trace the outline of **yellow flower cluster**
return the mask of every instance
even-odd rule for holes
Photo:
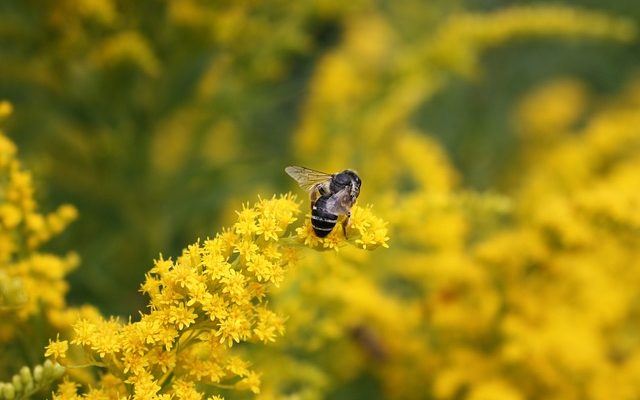
[[[91,314],[92,308],[75,309],[66,305],[65,296],[68,289],[65,277],[78,263],[78,257],[73,252],[63,257],[41,251],[41,246],[62,232],[77,215],[76,209],[68,205],[61,206],[57,211],[47,214],[39,214],[31,174],[22,167],[16,156],[16,146],[0,131],[0,352],[3,356],[0,362],[0,375],[11,378],[9,382],[0,382],[0,399],[20,399],[43,393],[50,389],[50,385],[64,373],[65,369],[59,365],[48,361],[31,369],[23,364],[31,364],[42,357],[41,350],[47,339],[57,331],[66,333],[79,313]],[[12,113],[12,105],[3,100],[0,104],[0,119],[7,117]]]
[[[637,328],[639,223],[637,184],[640,180],[639,122],[640,84],[632,81],[626,92],[596,108],[592,117],[576,125],[572,120],[593,105],[579,83],[562,80],[537,90],[516,109],[517,127],[532,128],[524,133],[524,165],[510,197],[456,190],[446,167],[439,168],[438,176],[415,179],[413,191],[392,185],[376,194],[393,233],[394,247],[374,259],[342,253],[334,260],[306,259],[274,299],[289,316],[288,341],[276,353],[268,353],[284,365],[301,365],[295,374],[279,371],[265,375],[265,393],[275,399],[292,384],[307,385],[305,392],[321,398],[333,387],[349,387],[372,375],[388,398],[457,398],[463,391],[471,399],[519,400],[536,396],[591,399],[637,397],[640,353]],[[369,153],[401,151],[414,161],[439,159],[439,151],[429,146],[403,148],[396,142],[364,149]],[[413,162],[402,159],[405,176],[422,176],[410,169]],[[555,103],[569,103],[560,111],[547,105],[552,96]],[[385,177],[380,167],[361,175]],[[535,108],[539,125],[529,123]],[[296,359],[288,354],[305,354]]]
[[[63,229],[76,212],[66,206],[51,215],[37,215],[30,178],[15,161],[13,144],[0,138],[0,271],[0,342],[15,350],[15,337],[32,344],[39,333],[33,322],[43,319],[64,331],[73,322],[73,334],[49,342],[45,355],[67,366],[68,376],[54,394],[58,399],[101,398],[223,399],[256,395],[262,399],[307,399],[359,397],[518,400],[532,398],[605,399],[640,398],[639,267],[639,170],[640,84],[632,82],[623,96],[592,103],[584,84],[568,78],[538,89],[515,109],[514,117],[523,142],[520,163],[511,168],[516,179],[501,186],[508,195],[464,190],[444,149],[415,123],[426,100],[447,85],[451,72],[477,78],[482,51],[518,37],[593,38],[629,42],[637,30],[629,20],[557,5],[513,7],[485,13],[461,11],[444,0],[427,5],[417,0],[379,4],[371,0],[300,2],[288,9],[269,2],[231,2],[210,5],[198,0],[167,3],[161,28],[143,19],[138,30],[128,8],[117,7],[113,0],[80,0],[52,3],[42,12],[56,39],[47,43],[51,51],[8,63],[7,76],[58,90],[72,79],[79,96],[93,105],[111,101],[95,82],[119,84],[112,92],[132,94],[130,104],[112,109],[118,131],[103,126],[75,129],[57,114],[55,122],[89,160],[102,150],[93,144],[97,132],[111,144],[151,127],[150,174],[139,175],[152,194],[175,191],[169,183],[189,175],[192,158],[219,166],[237,158],[246,125],[225,107],[211,115],[211,104],[229,104],[228,99],[249,98],[247,116],[273,86],[260,84],[278,79],[314,46],[320,46],[292,147],[301,164],[328,171],[356,168],[364,180],[361,199],[376,204],[382,220],[367,207],[354,206],[345,238],[339,223],[327,238],[317,239],[308,220],[304,218],[292,196],[261,200],[238,211],[236,223],[215,237],[190,245],[176,259],[158,258],[140,288],[149,298],[149,309],[127,322],[99,316],[94,310],[65,308],[63,278],[76,260],[38,253],[39,246]],[[40,379],[37,367],[0,385],[0,396],[18,398]],[[158,104],[150,99],[160,77],[193,97],[176,107],[172,90]],[[139,109],[165,103],[159,122],[139,117]],[[177,57],[163,58],[172,40],[184,45]],[[46,66],[70,58],[66,75]],[[386,246],[393,236],[391,249],[374,253],[359,250]],[[134,201],[123,201],[131,215],[140,215]],[[236,181],[247,172],[230,168],[229,176]],[[66,179],[67,164],[50,174]],[[1,102],[0,117],[12,112],[10,104]],[[192,64],[186,54],[208,52]],[[299,252],[304,247],[336,252]],[[89,184],[102,184],[87,173]],[[154,37],[175,38],[160,43]]]
[[[50,322],[62,329],[54,320],[58,312],[62,312],[65,307],[64,296],[68,287],[64,279],[65,275],[78,264],[78,257],[72,253],[63,258],[54,255],[36,252],[31,250],[59,231],[71,220],[75,218],[75,209],[68,207],[62,207],[55,213],[44,216],[32,210],[21,209],[12,201],[2,204],[0,212],[4,221],[0,237],[2,244],[0,248],[2,265],[0,269],[1,309],[4,314],[9,313],[12,318],[4,318],[0,324],[0,331],[5,339],[11,337],[15,326],[14,318],[23,321],[41,312],[50,318]],[[8,186],[14,185],[16,181],[10,180]],[[27,242],[15,242],[25,237]],[[28,254],[19,258],[18,254]],[[19,236],[14,234],[20,232]]]
[[[81,348],[85,358],[82,362],[103,368],[107,372],[85,397],[101,396],[107,398],[131,396],[135,399],[173,398],[199,399],[218,390],[232,388],[260,393],[260,374],[250,368],[250,363],[233,351],[238,343],[270,343],[283,334],[285,318],[268,307],[268,293],[271,286],[280,286],[288,269],[298,261],[297,248],[304,246],[303,240],[293,233],[290,225],[299,218],[299,204],[291,194],[262,200],[251,206],[245,205],[237,213],[237,223],[214,238],[188,246],[175,261],[160,257],[148,273],[140,289],[150,297],[148,313],[141,313],[139,321],[124,323],[116,319],[84,318],[75,322],[73,339],[51,341],[45,355],[70,366],[74,351]],[[384,222],[372,214],[370,208],[361,209],[355,208],[352,229],[356,246],[369,249],[379,244],[386,246],[387,234]],[[74,385],[67,382],[59,387],[56,398],[63,399],[80,398]],[[336,246],[346,243],[344,238],[335,237],[327,240]]]
[[[477,75],[479,54],[488,47],[493,47],[519,36],[529,37],[536,36],[565,36],[569,38],[585,38],[589,37],[625,41],[631,41],[636,35],[636,26],[627,20],[608,16],[602,13],[558,5],[541,6],[522,6],[509,8],[486,14],[460,13],[453,16],[446,22],[442,24],[426,48],[426,53],[431,62],[454,70],[465,75]]]
[[[525,151],[530,159],[521,175],[514,199],[519,225],[481,243],[476,249],[476,257],[502,284],[502,311],[495,329],[502,339],[492,355],[496,358],[485,366],[485,373],[465,376],[466,382],[474,386],[503,370],[519,370],[526,377],[527,385],[513,380],[509,385],[514,393],[510,398],[529,398],[544,388],[545,392],[566,398],[633,398],[640,395],[638,384],[640,345],[637,340],[637,300],[639,229],[637,203],[640,199],[632,183],[640,180],[640,133],[638,129],[640,86],[632,81],[625,93],[597,109],[589,119],[577,127],[567,126],[553,133],[552,142],[528,136]],[[567,81],[555,81],[533,93],[522,102],[528,108],[548,98],[540,93],[565,94],[553,101],[570,102],[575,98],[574,90],[558,90],[567,87]],[[579,113],[590,104],[591,98],[581,97],[573,105]],[[503,385],[512,378],[501,376]],[[555,119],[556,110],[551,110],[550,120]],[[541,102],[539,110],[547,110]]]
[[[517,130],[528,142],[536,147],[544,147],[543,143],[553,145],[554,140],[568,130],[572,129],[585,111],[587,99],[587,90],[583,83],[575,79],[565,78],[549,83],[538,88],[527,96],[517,107],[515,121]]]
[[[35,316],[42,316],[59,329],[66,327],[56,318],[60,312],[67,312],[64,297],[67,290],[65,275],[78,264],[78,258],[73,252],[63,257],[38,251],[39,247],[63,231],[68,224],[76,218],[77,212],[72,206],[63,205],[55,212],[43,215],[38,212],[30,173],[22,168],[16,157],[16,147],[8,138],[0,133],[0,315],[0,342],[6,342],[13,338],[17,330],[27,329],[30,324],[28,319]]]
[[[306,219],[304,225],[297,229],[298,238],[303,244],[314,248],[339,250],[340,246],[347,243],[351,243],[363,249],[373,250],[379,246],[388,248],[387,240],[389,241],[387,223],[380,218],[372,214],[371,207],[362,207],[355,205],[351,211],[351,217],[347,226],[346,235],[346,239],[341,227],[345,217],[341,215],[335,228],[324,238],[318,238],[315,234],[309,217]]]
[[[518,189],[509,196],[458,189],[457,175],[440,145],[412,125],[412,114],[446,79],[444,72],[476,73],[480,51],[515,37],[530,35],[607,38],[628,41],[636,30],[628,21],[596,13],[554,6],[548,7],[520,7],[484,14],[455,13],[435,30],[437,34],[405,43],[391,26],[393,22],[378,15],[348,20],[343,41],[319,61],[295,141],[296,154],[306,163],[331,172],[347,164],[364,178],[362,199],[375,202],[394,239],[391,250],[373,255],[344,250],[330,258],[309,255],[273,295],[273,305],[288,316],[287,340],[265,349],[258,359],[265,360],[262,397],[271,400],[287,395],[323,399],[335,393],[383,393],[385,398],[456,398],[512,400],[541,397],[582,398],[584,377],[598,377],[589,398],[606,398],[603,382],[619,373],[626,385],[618,393],[635,393],[630,377],[637,375],[633,321],[635,292],[629,287],[638,282],[634,266],[637,236],[634,185],[629,183],[637,177],[637,101],[628,100],[625,113],[617,102],[612,110],[596,117],[585,135],[547,134],[561,139],[534,142],[545,155],[544,162],[533,154],[528,159],[531,169],[518,175]],[[569,81],[539,95],[545,102],[562,103],[562,109],[530,99],[517,113],[530,119],[517,125],[529,128],[525,136],[531,138],[535,131],[570,130],[582,114],[584,89]],[[619,231],[605,233],[618,244],[573,255],[577,249],[595,245],[602,232],[591,230],[592,224]],[[629,267],[627,287],[618,294],[614,276]],[[611,168],[624,156],[629,156],[624,168]],[[616,339],[610,342],[605,332],[615,326]],[[607,360],[609,344],[619,359]],[[595,174],[612,174],[604,181],[592,179]],[[309,231],[299,231],[302,238],[309,236]],[[557,245],[571,246],[561,252]]]

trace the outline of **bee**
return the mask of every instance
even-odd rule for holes
[[[340,215],[345,215],[346,219],[342,222],[342,228],[345,236],[350,217],[350,211],[360,193],[361,180],[356,172],[348,169],[338,173],[330,174],[298,166],[287,166],[284,171],[291,177],[304,189],[310,193],[311,213],[311,223],[317,237],[326,237],[334,228]]]

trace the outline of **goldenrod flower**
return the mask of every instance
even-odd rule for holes
[[[21,50],[20,34],[47,46],[48,53],[8,51],[11,56],[29,54],[27,61],[7,65],[2,71],[56,94],[64,93],[66,77],[74,81],[74,96],[96,96],[85,104],[109,104],[109,92],[134,101],[116,108],[109,121],[93,133],[89,117],[76,124],[52,114],[40,122],[64,132],[64,142],[82,149],[102,150],[75,130],[112,138],[128,110],[145,110],[137,122],[153,121],[149,167],[166,182],[178,181],[191,159],[221,165],[237,158],[246,118],[206,106],[262,92],[298,64],[300,56],[319,48],[296,133],[294,154],[309,165],[356,167],[366,179],[362,200],[373,201],[390,225],[374,216],[368,207],[355,207],[345,235],[340,222],[329,236],[320,240],[290,195],[242,205],[235,223],[214,237],[191,244],[177,257],[158,259],[141,286],[149,306],[128,321],[98,317],[96,310],[67,308],[65,277],[78,261],[75,255],[60,257],[42,252],[42,247],[77,216],[74,208],[64,206],[52,213],[40,212],[34,196],[35,179],[17,163],[15,145],[0,134],[0,341],[13,351],[16,337],[24,343],[19,350],[44,347],[30,342],[54,325],[65,339],[75,329],[73,339],[50,341],[45,354],[71,365],[94,364],[99,371],[72,369],[72,376],[90,385],[81,389],[70,380],[60,384],[55,399],[221,399],[220,392],[235,398],[234,389],[249,390],[265,399],[309,399],[349,393],[364,382],[387,398],[452,398],[514,400],[529,398],[640,398],[639,274],[640,224],[639,87],[636,81],[621,98],[592,101],[581,83],[563,80],[533,94],[517,115],[523,142],[524,169],[513,172],[518,182],[507,201],[480,194],[469,198],[442,148],[418,127],[427,101],[450,82],[451,72],[479,79],[483,51],[511,40],[530,37],[588,37],[629,42],[638,31],[633,20],[557,5],[498,7],[490,12],[465,12],[465,6],[438,2],[312,1],[285,8],[264,2],[205,2],[198,0],[170,1],[149,16],[167,16],[154,22],[114,0],[49,1],[32,21],[44,23],[53,40],[40,40],[30,25],[11,30]],[[46,397],[47,385],[62,367],[49,364],[18,370],[10,382],[0,382],[0,398],[28,398],[37,390]],[[166,76],[182,93],[195,93],[198,98],[148,107],[150,87]],[[183,38],[212,55],[191,60],[188,47],[171,58],[170,46]],[[11,15],[31,15],[30,3],[13,2]],[[11,114],[11,104],[1,101],[0,120]],[[393,236],[393,249],[372,255],[365,251],[389,245]],[[124,75],[112,91],[95,90]],[[259,96],[245,104],[253,117]],[[135,96],[125,96],[128,82],[135,82]],[[70,67],[58,74],[59,59]],[[155,110],[166,111],[158,120],[151,113]],[[336,253],[307,252],[305,247]]]
[[[21,167],[20,163],[15,159],[15,146],[4,136],[0,135],[0,190],[3,194],[0,203],[0,307],[12,307],[13,315],[3,317],[0,326],[10,330],[18,328],[20,324],[27,323],[28,318],[41,311],[50,317],[65,309],[64,297],[67,287],[63,277],[78,264],[78,257],[72,253],[63,258],[38,251],[39,246],[61,232],[78,215],[72,206],[62,206],[56,212],[44,215],[37,212],[31,175]]]
[[[260,390],[261,382],[260,375],[252,371],[250,371],[247,376],[240,380],[235,386],[237,389],[244,390],[249,389],[255,394],[259,394]]]
[[[57,391],[52,398],[57,399],[72,399],[76,398],[77,394],[77,389],[81,386],[77,383],[69,380],[65,376],[65,378],[57,387]]]
[[[244,342],[272,343],[285,332],[285,318],[269,308],[264,300],[271,286],[277,286],[284,280],[288,268],[297,261],[296,253],[303,246],[291,227],[299,212],[299,203],[290,195],[259,200],[254,206],[244,205],[233,228],[203,242],[199,241],[187,247],[175,261],[161,256],[146,275],[140,290],[150,297],[150,312],[142,314],[139,321],[123,323],[115,319],[79,319],[74,325],[74,336],[71,343],[83,349],[89,362],[106,368],[112,378],[131,385],[133,392],[118,394],[135,398],[154,398],[159,395],[188,399],[198,399],[204,397],[198,385],[204,384],[250,390],[255,393],[260,392],[260,375],[249,368],[250,364],[232,353],[234,345]],[[351,243],[364,249],[387,244],[386,225],[367,209],[363,211],[356,209],[354,227],[349,230],[354,236],[347,241],[339,233],[324,241],[336,247]],[[47,354],[62,357],[63,345],[53,341],[47,349]],[[99,386],[92,395],[102,393]]]
[[[66,353],[68,349],[69,344],[67,340],[61,340],[57,339],[54,341],[49,340],[49,344],[46,348],[45,357],[51,357],[55,360],[61,359],[66,357]]]
[[[18,354],[29,359],[34,356],[30,351],[41,352],[46,343],[39,343],[46,338],[42,337],[58,330],[64,335],[71,330],[71,324],[90,308],[75,309],[67,306],[65,297],[68,287],[64,277],[79,263],[78,256],[72,253],[62,257],[42,251],[41,246],[64,230],[68,224],[78,216],[74,207],[66,205],[51,213],[45,214],[40,213],[35,199],[34,183],[31,174],[23,168],[16,156],[17,152],[16,146],[0,132],[0,314],[0,343],[9,367],[20,359],[10,360]],[[28,398],[36,392],[49,390],[49,386],[64,373],[64,368],[48,359],[44,364],[32,368],[24,367],[8,382],[0,382],[0,398]],[[67,355],[69,341],[57,339],[49,341],[44,354],[54,361],[63,361]],[[9,102],[0,102],[0,119],[8,115],[12,110]],[[23,342],[22,346],[17,345],[16,338]],[[20,347],[20,353],[14,352]]]
[[[309,219],[306,219],[302,227],[296,230],[299,241],[305,245],[314,248],[320,248],[333,249],[338,251],[340,247],[350,243],[362,248],[371,250],[380,246],[388,248],[388,231],[387,224],[381,219],[373,215],[370,207],[362,207],[355,205],[351,211],[351,216],[347,230],[347,239],[343,234],[341,225],[342,219],[339,220],[337,226],[324,238],[318,238],[315,233]]]

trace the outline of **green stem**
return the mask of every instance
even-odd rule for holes
[[[85,364],[73,365],[65,365],[65,368],[70,369],[75,369],[86,368],[94,366],[101,367],[107,367],[107,365],[103,363],[95,361],[91,361],[91,362]]]

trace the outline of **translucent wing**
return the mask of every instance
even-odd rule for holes
[[[346,187],[332,195],[327,201],[325,207],[327,211],[333,214],[344,215],[348,214],[350,209],[354,202],[351,200],[350,189],[349,187]]]
[[[319,186],[325,184],[331,180],[333,176],[330,174],[298,166],[289,166],[285,168],[285,172],[290,176],[306,191],[311,192],[315,190]]]

